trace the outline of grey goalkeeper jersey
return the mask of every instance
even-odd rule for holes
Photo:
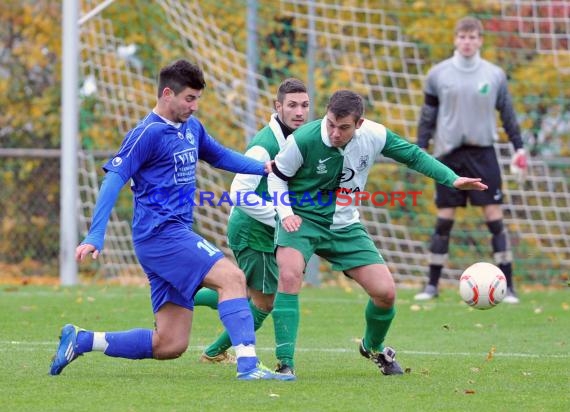
[[[477,55],[470,59],[465,59],[456,51],[453,57],[440,62],[428,72],[424,89],[426,100],[422,109],[418,129],[418,145],[423,148],[427,148],[432,137],[434,141],[433,156],[440,157],[463,145],[487,147],[492,146],[498,139],[496,112],[498,110],[504,128],[515,149],[523,148],[520,132],[508,87],[505,72],[499,67],[481,58]]]

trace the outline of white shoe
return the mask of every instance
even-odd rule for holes
[[[521,301],[520,300],[512,288],[508,288],[507,291],[506,295],[503,300],[503,302],[510,304],[517,304]]]
[[[436,286],[430,285],[428,284],[423,291],[415,295],[414,298],[415,300],[420,301],[430,300],[435,298],[438,297],[438,290]]]

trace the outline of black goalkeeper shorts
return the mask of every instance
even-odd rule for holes
[[[480,206],[503,203],[503,199],[501,171],[495,151],[494,147],[463,146],[440,158],[439,160],[450,168],[461,177],[466,177],[481,178],[483,183],[487,185],[488,189],[484,191],[479,191],[471,190],[465,191],[452,188],[436,183],[436,194],[435,203],[438,208],[465,207],[468,200],[471,205]]]

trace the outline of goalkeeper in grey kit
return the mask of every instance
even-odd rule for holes
[[[425,99],[418,125],[418,147],[427,149],[431,138],[434,142],[433,155],[457,173],[465,176],[480,177],[489,187],[488,191],[458,192],[436,182],[436,205],[438,209],[434,232],[431,239],[429,274],[428,282],[423,291],[414,296],[416,300],[428,300],[438,296],[438,285],[448,253],[450,236],[457,207],[465,207],[468,203],[482,208],[486,224],[491,234],[491,241],[495,262],[507,278],[507,294],[503,302],[518,303],[512,277],[512,254],[501,206],[503,199],[501,171],[493,144],[498,140],[496,116],[498,110],[504,128],[515,150],[510,169],[522,173],[526,167],[526,157],[515,112],[507,85],[507,77],[501,68],[481,58],[479,50],[483,42],[483,28],[480,21],[472,17],[465,17],[458,22],[455,29],[455,51],[453,56],[439,63],[428,72],[424,89]]]
[[[314,253],[329,261],[333,269],[342,271],[361,286],[371,298],[365,309],[366,326],[359,350],[362,355],[372,361],[384,375],[396,375],[404,373],[395,358],[395,351],[383,344],[395,313],[394,305],[396,296],[395,283],[387,265],[361,222],[354,199],[357,192],[364,190],[368,174],[376,157],[381,154],[391,158],[450,187],[467,190],[485,190],[487,186],[480,179],[461,177],[413,144],[408,142],[380,124],[363,118],[364,109],[363,98],[350,90],[341,90],[331,95],[325,117],[302,126],[296,130],[276,156],[273,171],[268,177],[269,193],[276,193],[276,198],[291,197],[288,202],[279,202],[276,206],[278,217],[275,238],[277,263],[279,270],[278,288],[272,314],[274,321],[278,370],[282,373],[294,374],[294,354],[300,318],[299,297],[306,263]],[[338,192],[352,196],[353,202],[340,204],[335,200]],[[333,199],[325,204],[316,200],[326,191]]]

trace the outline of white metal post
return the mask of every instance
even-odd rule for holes
[[[74,285],[78,283],[77,264],[74,258],[75,249],[77,245],[78,229],[77,209],[78,195],[77,159],[78,137],[78,79],[79,37],[78,20],[79,0],[63,0],[62,58],[62,98],[61,133],[60,218],[60,281],[62,285]]]

